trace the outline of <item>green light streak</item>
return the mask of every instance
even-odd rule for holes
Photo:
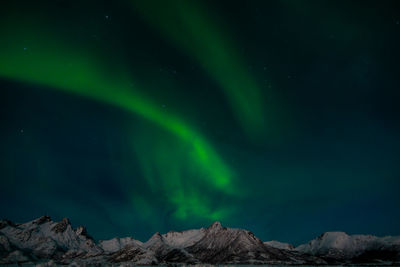
[[[84,51],[58,43],[46,35],[42,37],[43,26],[36,30],[31,26],[20,34],[1,32],[4,41],[0,44],[0,76],[12,80],[40,85],[53,89],[73,94],[120,108],[151,122],[170,134],[185,148],[174,155],[167,155],[160,159],[154,158],[161,150],[155,146],[146,149],[156,152],[150,157],[152,168],[159,168],[164,186],[162,189],[169,203],[175,207],[174,216],[178,219],[186,219],[187,215],[214,220],[226,215],[226,209],[212,206],[205,198],[200,196],[199,188],[182,184],[181,171],[177,170],[176,178],[172,172],[161,173],[168,167],[176,164],[177,168],[181,168],[179,161],[185,157],[192,167],[191,172],[193,184],[202,185],[224,195],[233,195],[237,193],[234,173],[202,135],[175,116],[165,113],[160,107],[138,93],[139,88],[131,89],[128,74],[111,75],[104,64],[96,56]],[[30,35],[29,49],[25,50],[19,44],[24,43],[16,36],[25,36]],[[177,195],[171,194],[167,191],[178,187]],[[157,181],[149,184],[157,187]],[[149,212],[145,214],[153,214]]]
[[[252,137],[260,137],[270,125],[265,125],[268,123],[265,118],[263,98],[261,90],[256,82],[246,69],[234,46],[219,28],[217,24],[212,21],[200,4],[196,1],[177,0],[175,1],[161,1],[143,0],[141,1],[132,1],[134,7],[142,17],[156,28],[160,30],[172,43],[178,46],[199,63],[209,76],[213,78],[223,90],[230,103],[232,109],[239,120],[244,130]]]
[[[208,168],[215,170],[218,177],[231,177],[222,169],[212,161],[216,159],[210,154],[206,148],[202,148],[200,156],[196,148],[192,149],[187,153],[187,143],[176,140],[172,140],[162,132],[158,133],[153,133],[145,129],[142,135],[138,134],[138,140],[142,140],[140,144],[136,144],[135,147],[145,177],[148,183],[153,190],[152,194],[162,198],[166,198],[178,208],[172,213],[176,218],[183,219],[196,217],[196,213],[203,214],[207,214],[208,218],[214,220],[220,218],[225,218],[234,211],[228,206],[223,204],[221,201],[226,195],[237,197],[239,193],[231,185],[233,179],[220,179],[214,180],[214,186],[210,187],[202,177],[208,176]],[[198,147],[197,140],[189,145]],[[211,207],[222,205],[220,209],[216,210]],[[204,162],[202,153],[208,154]],[[168,158],[179,159],[172,161]],[[149,150],[150,145],[154,148]],[[162,192],[158,188],[163,188]],[[228,191],[220,190],[223,188]],[[156,170],[153,165],[157,166]]]

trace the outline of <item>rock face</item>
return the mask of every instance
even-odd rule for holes
[[[363,235],[350,236],[344,233],[338,232],[325,233],[308,243],[295,248],[288,244],[275,241],[263,242],[247,230],[223,227],[218,221],[206,228],[197,229],[178,232],[171,231],[165,234],[156,233],[147,242],[143,243],[130,237],[113,239],[96,242],[81,225],[74,230],[68,219],[64,219],[59,222],[52,221],[50,217],[45,216],[23,224],[18,224],[5,220],[0,221],[0,264],[42,263],[49,264],[92,265],[151,265],[175,263],[198,264],[204,263],[213,264],[298,264],[317,265],[331,263],[341,264],[346,263],[381,263],[395,264],[400,262],[400,237],[379,237]]]

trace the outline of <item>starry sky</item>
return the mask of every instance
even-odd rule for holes
[[[0,117],[0,216],[20,223],[46,214],[57,220],[68,216],[75,226],[84,224],[96,239],[129,236],[144,241],[154,233],[205,227],[218,219],[224,226],[246,228],[264,240],[278,240],[295,244],[306,242],[322,232],[340,230],[351,234],[400,235],[400,212],[400,104],[400,6],[398,1],[364,1],[277,0],[273,1],[121,0],[112,1],[76,0],[2,1],[0,21]]]

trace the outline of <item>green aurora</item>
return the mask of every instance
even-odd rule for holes
[[[179,47],[195,60],[205,71],[209,75],[217,82],[229,101],[232,109],[241,123],[244,131],[248,132],[252,138],[256,137],[260,138],[268,127],[273,127],[273,125],[269,125],[263,110],[266,106],[259,86],[256,81],[247,70],[245,61],[241,60],[235,45],[217,23],[213,22],[213,18],[206,13],[207,8],[202,6],[200,1],[185,1],[181,0],[172,5],[167,2],[151,1],[131,1],[134,5],[134,10],[162,32],[171,42]],[[272,103],[268,103],[268,113],[272,118],[271,114],[273,110],[271,107]],[[157,4],[159,8],[152,8]]]
[[[238,195],[234,170],[226,164],[209,142],[198,132],[182,121],[179,117],[163,113],[162,108],[139,94],[140,90],[129,86],[131,78],[121,76],[112,77],[88,51],[80,51],[78,47],[67,46],[57,42],[57,36],[47,41],[47,36],[41,34],[46,25],[39,25],[25,29],[31,36],[30,46],[33,51],[21,53],[21,49],[17,47],[1,46],[0,63],[0,73],[3,77],[21,82],[41,85],[48,89],[60,90],[115,106],[148,120],[172,135],[169,139],[178,138],[178,145],[184,148],[179,151],[165,163],[166,158],[160,160],[164,147],[153,147],[154,155],[151,155],[150,162],[143,162],[144,165],[150,164],[161,174],[160,181],[154,182],[149,175],[145,175],[151,186],[161,185],[171,204],[176,207],[175,216],[180,219],[186,219],[189,215],[213,220],[222,219],[226,216],[227,208],[211,206],[201,193],[203,187],[211,187],[221,194]],[[192,179],[190,183],[183,183],[183,172],[185,168]],[[187,157],[190,168],[176,165],[176,161],[180,161]],[[19,43],[11,34],[2,33],[10,43]],[[125,72],[123,66],[115,66],[121,73]],[[175,170],[170,170],[171,164],[175,164]],[[174,187],[176,191],[172,194],[169,193]],[[14,35],[18,29],[13,29]]]

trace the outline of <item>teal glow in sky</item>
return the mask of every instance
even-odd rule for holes
[[[1,216],[16,221],[24,221],[46,214],[55,218],[68,217],[73,221],[87,226],[91,234],[100,239],[131,235],[143,241],[154,233],[205,226],[218,219],[226,226],[248,228],[263,239],[274,239],[296,243],[303,242],[324,231],[339,230],[351,233],[398,234],[400,199],[396,190],[399,186],[400,134],[397,119],[400,111],[397,104],[399,81],[397,66],[400,16],[393,0],[385,4],[369,1],[336,2],[304,1],[300,5],[295,1],[131,1],[21,1],[6,1],[0,21],[0,55],[1,113],[2,117],[0,179]]]

